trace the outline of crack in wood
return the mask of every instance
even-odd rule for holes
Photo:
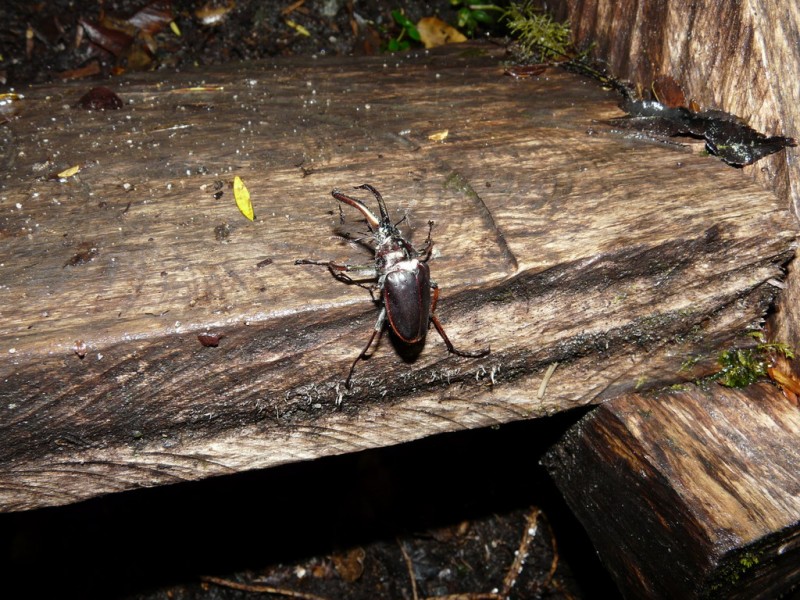
[[[497,244],[507,267],[513,272],[518,271],[518,262],[503,233],[494,218],[491,211],[480,196],[475,190],[466,177],[456,170],[451,170],[446,177],[444,184],[445,188],[451,189],[460,193],[471,201],[476,208],[481,219]]]

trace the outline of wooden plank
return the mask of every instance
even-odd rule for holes
[[[796,443],[800,432],[800,412],[771,385],[761,384],[738,391],[714,385],[704,389],[692,385],[683,391],[646,396],[631,394],[602,405],[570,430],[544,459],[563,494],[588,532],[601,557],[626,597],[673,598],[774,598],[800,584],[798,538],[800,534],[800,457]]]
[[[553,476],[559,479],[622,588],[631,596],[772,598],[797,585],[797,458],[793,452],[797,432],[796,413],[763,387],[734,393],[716,388],[710,398],[700,396],[695,407],[684,397],[657,400],[632,396],[610,403],[579,434],[593,440],[581,448],[581,470],[591,463],[605,473],[610,450],[626,454],[603,487],[609,494],[596,503],[585,499],[602,495],[584,480],[578,488],[574,460],[552,463]],[[580,45],[590,43],[613,74],[647,91],[656,79],[673,78],[688,97],[705,109],[719,109],[738,115],[761,132],[797,136],[800,129],[800,89],[784,74],[797,72],[800,58],[795,50],[800,39],[800,10],[796,4],[764,0],[725,3],[676,0],[654,3],[567,0],[561,3],[562,17],[570,19]],[[790,148],[742,170],[744,174],[779,196],[796,217],[800,203],[797,148]],[[797,300],[800,282],[794,261],[768,327],[772,339],[800,347],[800,317]],[[640,429],[635,412],[655,417]],[[724,420],[708,427],[709,413]],[[797,360],[787,364],[800,374]],[[675,412],[665,419],[660,410]],[[623,487],[611,491],[614,482]]]
[[[685,0],[667,0],[644,6],[636,0],[565,0],[557,4],[562,17],[570,19],[578,44],[593,44],[595,55],[603,60],[617,77],[630,80],[642,89],[650,89],[653,81],[665,77],[672,78],[683,88],[685,95],[705,109],[719,109],[739,116],[763,133],[800,137],[800,89],[788,74],[800,71],[800,5],[776,0],[746,0],[742,2],[692,2]],[[745,174],[777,194],[796,215],[800,215],[800,165],[797,148],[788,148],[742,170]],[[789,290],[779,304],[772,325],[774,337],[800,348],[800,316],[796,299],[800,290],[800,280],[793,274],[786,281]],[[794,372],[800,376],[800,367],[793,363]]]
[[[679,83],[688,99],[692,99],[705,109],[719,109],[740,116],[756,129],[771,135],[797,135],[800,130],[800,91],[784,74],[798,72],[800,57],[796,50],[800,37],[800,6],[778,0],[746,0],[734,3],[696,2],[685,0],[667,0],[645,6],[635,0],[565,0],[557,4],[563,16],[569,19],[579,44],[593,43],[596,56],[602,58],[616,76],[629,80],[647,90],[658,78],[669,77]],[[796,215],[800,206],[800,167],[796,163],[797,149],[788,149],[746,168],[745,172],[782,197],[791,198]]]
[[[7,511],[67,503],[107,492],[195,479],[401,442],[444,431],[491,425],[560,411],[632,390],[677,381],[680,363],[691,353],[711,353],[760,320],[777,290],[771,283],[794,249],[794,225],[775,200],[717,161],[676,147],[620,137],[597,121],[618,115],[613,96],[574,76],[554,71],[533,81],[504,78],[499,61],[480,49],[346,60],[298,59],[174,74],[167,83],[159,73],[127,77],[113,86],[127,103],[123,111],[85,112],[70,107],[86,89],[75,83],[27,89],[23,116],[2,129],[6,175],[0,197],[3,267],[0,376],[0,508]],[[294,266],[295,258],[368,261],[367,253],[336,236],[340,218],[329,190],[367,182],[379,188],[416,243],[424,239],[429,218],[436,221],[433,275],[443,290],[438,312],[453,341],[466,349],[491,345],[492,355],[479,360],[450,357],[434,333],[415,358],[386,336],[374,356],[359,366],[352,391],[342,385],[348,367],[368,337],[377,313],[365,290],[337,282],[320,268]],[[253,195],[257,218],[252,224],[239,215],[227,186],[221,199],[213,197],[215,181],[228,182],[241,175]],[[207,331],[225,334],[217,348],[204,347],[196,337]],[[62,182],[45,176],[80,163],[81,173]],[[544,371],[560,363],[544,395],[537,394]],[[443,143],[430,136],[447,130]]]

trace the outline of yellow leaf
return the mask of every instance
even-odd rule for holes
[[[254,212],[250,197],[250,193],[239,176],[234,176],[233,190],[234,198],[239,209],[246,218],[252,221],[254,220]]]
[[[62,179],[66,179],[75,175],[81,170],[81,165],[76,165],[58,173],[57,172],[57,177]]]
[[[288,19],[285,21],[288,26],[292,28],[300,34],[304,36],[309,36],[311,35],[307,28],[302,25],[291,20]]]
[[[447,138],[449,134],[449,130],[443,130],[429,135],[428,138],[429,140],[438,142],[442,142]]]
[[[462,33],[445,22],[436,17],[427,17],[420,19],[417,25],[421,40],[427,49],[451,43],[459,43],[464,42],[468,39]]]
[[[0,105],[7,104],[17,101],[25,97],[15,93],[0,93]],[[0,55],[0,60],[2,60],[2,55]]]

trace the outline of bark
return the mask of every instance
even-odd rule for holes
[[[798,580],[798,553],[796,540],[800,531],[800,486],[798,482],[800,412],[765,383],[741,391],[714,386],[704,389],[695,386],[654,396],[626,395],[602,406],[567,434],[550,452],[545,460],[573,511],[577,514],[626,597],[673,598],[773,598],[792,588]]]

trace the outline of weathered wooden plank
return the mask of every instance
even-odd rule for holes
[[[787,460],[776,439],[795,445],[784,426],[796,419],[789,408],[781,407],[789,419],[773,424],[774,404],[764,407],[750,400],[777,401],[761,387],[741,402],[742,393],[715,389],[711,400],[700,398],[706,406],[688,410],[681,420],[670,418],[642,430],[628,413],[652,414],[653,399],[631,396],[604,407],[593,422],[585,425],[582,435],[594,440],[583,448],[580,463],[601,465],[609,456],[600,439],[618,450],[625,446],[626,459],[618,464],[611,479],[626,486],[595,503],[589,501],[576,508],[624,590],[631,596],[702,597],[773,597],[797,584],[796,549],[798,514],[796,500],[797,463],[775,477]],[[756,0],[737,3],[668,1],[652,3],[568,0],[560,5],[582,44],[590,42],[617,77],[630,80],[642,90],[663,77],[675,79],[688,97],[706,109],[720,109],[740,116],[760,131],[797,137],[800,120],[797,85],[785,74],[797,72],[800,13],[796,4]],[[799,204],[797,150],[790,148],[742,170],[777,195],[797,216]],[[772,339],[800,346],[797,267],[793,262],[769,327]],[[579,497],[573,479],[573,460],[550,466],[570,497]],[[735,428],[722,424],[708,429],[702,409],[734,418]],[[697,455],[702,447],[705,473],[698,477]],[[653,462],[655,476],[645,484],[641,476]],[[719,437],[735,432],[739,435],[735,443],[721,443]],[[581,497],[601,495],[594,488],[582,486]],[[685,456],[681,453],[687,436],[691,437]],[[733,465],[736,470],[729,482],[724,480]],[[675,502],[671,513],[663,502]],[[672,401],[683,407],[685,398]],[[708,513],[706,504],[719,509]],[[797,360],[789,365],[797,371]]]
[[[127,106],[123,111],[87,113],[69,107],[85,90],[73,84],[27,90],[24,116],[3,130],[5,175],[0,206],[3,264],[0,378],[0,507],[5,511],[60,504],[108,492],[222,474],[400,442],[440,432],[529,418],[601,400],[635,388],[673,382],[688,353],[712,353],[762,316],[777,289],[769,284],[793,251],[794,227],[775,199],[717,161],[674,147],[619,137],[595,121],[619,114],[612,96],[581,79],[558,72],[523,82],[504,77],[496,59],[471,52],[340,61],[307,59],[177,74],[166,84],[158,73],[129,77],[116,85]],[[373,358],[359,366],[352,392],[342,386],[347,369],[367,337],[377,315],[364,290],[343,285],[318,269],[294,266],[295,258],[367,260],[364,250],[334,236],[340,219],[329,189],[366,182],[377,186],[418,243],[425,237],[427,219],[435,219],[433,275],[443,289],[439,312],[452,339],[462,347],[492,346],[490,357],[471,360],[448,356],[434,334],[417,355],[401,360],[387,335]],[[243,177],[254,196],[257,218],[252,224],[240,217],[227,187],[221,200],[213,198],[214,181]],[[79,176],[60,182],[43,176],[75,164],[85,165]],[[203,347],[196,337],[207,330],[225,334],[217,348]],[[546,367],[560,363],[543,397],[536,393]],[[96,247],[88,263],[73,257]],[[429,136],[447,130],[444,143]],[[82,360],[73,349],[87,346]]]
[[[669,0],[645,5],[633,0],[565,0],[556,4],[564,18],[570,19],[578,44],[594,44],[596,56],[602,58],[616,76],[632,81],[643,89],[649,89],[655,80],[665,77],[672,78],[681,85],[687,97],[706,109],[719,109],[740,116],[760,132],[800,137],[800,89],[790,74],[800,71],[800,54],[796,51],[800,40],[800,5],[776,0],[748,0],[741,2],[689,2],[685,0]],[[784,200],[795,216],[800,215],[800,165],[797,148],[789,148],[743,169],[745,173]],[[800,346],[800,319],[796,307],[800,282],[793,276],[786,279],[790,292],[784,295],[787,303],[779,303],[773,329],[775,337],[796,346]]]
[[[634,0],[565,0],[557,4],[569,20],[579,43],[592,43],[597,56],[602,58],[617,77],[626,78],[647,90],[659,78],[670,77],[682,86],[687,98],[696,101],[702,108],[723,110],[746,119],[751,126],[770,135],[796,135],[800,130],[800,91],[786,74],[797,72],[800,59],[796,50],[800,35],[800,6],[778,0],[749,0],[733,3],[710,1],[667,0],[644,5]],[[792,198],[796,215],[800,206],[800,168],[794,159],[798,150],[788,149],[744,170],[783,198]]]
[[[800,534],[800,453],[796,444],[800,431],[800,412],[773,387],[765,384],[734,391],[714,385],[704,389],[692,385],[683,391],[647,396],[625,395],[599,407],[569,431],[546,457],[548,468],[626,597],[671,598],[775,598],[800,583],[797,539]]]

